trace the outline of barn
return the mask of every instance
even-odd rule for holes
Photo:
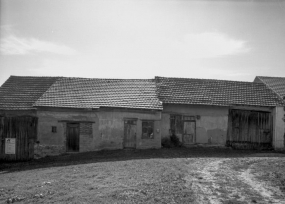
[[[56,77],[22,77],[12,76],[0,87],[0,160],[28,160],[34,158],[34,147],[37,141],[37,134],[38,122],[37,111],[33,104],[58,78]]]
[[[228,146],[239,149],[284,149],[284,102],[279,95],[263,83],[205,79],[158,77],[151,79],[107,79],[64,77],[40,77],[12,76],[0,87],[0,160],[26,160],[51,155],[111,149],[136,149],[161,148],[161,138],[175,134],[180,140],[184,146],[203,145],[209,146],[213,145]]]
[[[162,106],[156,95],[156,87],[153,79],[94,79],[59,77],[27,77],[11,76],[1,87],[1,96],[0,100],[1,118],[7,120],[12,117],[18,120],[24,116],[34,119],[33,134],[26,133],[26,139],[22,142],[22,133],[7,133],[6,127],[0,126],[1,150],[1,159],[13,157],[20,159],[21,152],[25,152],[29,151],[29,156],[24,158],[40,157],[48,155],[55,155],[67,152],[78,152],[93,151],[105,149],[130,149],[161,148],[160,122]],[[15,138],[17,146],[16,153],[11,155],[5,153],[5,138]],[[20,128],[20,123],[15,125]],[[22,147],[27,146],[28,150]]]
[[[177,135],[182,143],[189,146],[195,144],[216,145],[229,146],[240,149],[284,149],[284,123],[282,119],[283,115],[283,102],[275,93],[263,84],[248,82],[205,79],[176,78],[162,77],[156,77],[159,100],[163,102],[163,108],[161,121],[162,137],[166,137],[173,134]],[[279,132],[280,128],[283,128],[283,132]]]

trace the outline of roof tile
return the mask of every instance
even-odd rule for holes
[[[10,76],[6,82],[0,87],[0,109],[19,110],[34,109],[32,105],[58,78],[60,77],[38,77],[16,76]]]
[[[202,79],[180,78],[155,77],[157,85],[159,99],[164,103],[196,104],[197,105],[215,105],[222,106],[239,105],[262,106],[271,106],[282,105],[282,102],[275,93],[264,85],[250,82],[228,81],[224,80]]]
[[[284,99],[285,95],[285,77],[271,77],[261,76],[257,76],[255,80],[255,82],[261,82],[268,86],[271,89],[276,93],[283,99]]]
[[[158,99],[156,92],[156,88],[154,80],[146,79],[98,79],[76,78],[62,78],[54,83],[35,103],[34,106],[62,107],[79,108],[90,108],[109,107],[128,108],[151,109],[161,110],[162,106]]]

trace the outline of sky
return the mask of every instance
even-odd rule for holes
[[[154,76],[216,79],[242,81],[253,81],[256,76],[276,76],[285,77],[285,0],[279,0],[158,0],[0,0],[0,84],[4,83],[10,75],[23,76],[57,76],[95,78],[125,78],[129,79],[154,78]]]

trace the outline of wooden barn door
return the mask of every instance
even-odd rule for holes
[[[78,152],[79,150],[79,123],[67,123],[67,151],[70,152]]]
[[[232,109],[234,110],[230,110],[229,117],[229,126],[227,140],[227,144],[230,146],[241,149],[272,149],[272,118],[269,112],[264,112],[244,110],[238,110]]]
[[[184,121],[184,126],[183,130],[184,128],[183,137],[183,144],[194,144],[195,142],[195,128],[196,126],[195,121]]]
[[[34,155],[34,144],[37,137],[37,123],[38,119],[36,117],[28,116],[18,116],[8,117],[0,117],[0,160],[10,160],[25,161],[31,159],[33,159]]]
[[[124,148],[136,148],[136,139],[137,125],[137,121],[135,120],[129,119],[124,121],[124,140],[123,144]]]

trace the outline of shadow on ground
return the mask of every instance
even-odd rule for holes
[[[215,157],[222,158],[230,158],[253,157],[268,157],[272,156],[277,157],[285,157],[285,153],[279,153],[274,151],[242,150],[235,150],[228,148],[204,147],[196,147],[188,148],[183,147],[179,148],[172,148],[168,149],[164,148],[160,149],[136,150],[108,150],[80,153],[65,154],[58,156],[48,156],[44,158],[29,161],[25,162],[1,162],[0,167],[0,174],[3,174],[11,172],[31,170],[33,169],[55,167],[77,165],[91,163],[122,161],[144,159],[163,159],[186,158],[211,158]]]

